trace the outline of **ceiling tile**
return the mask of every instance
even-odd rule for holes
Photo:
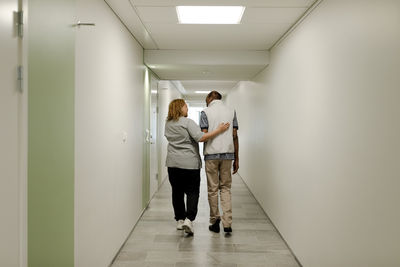
[[[287,23],[292,24],[296,22],[305,12],[308,8],[246,8],[245,12],[244,12],[241,24],[254,23]]]
[[[143,22],[159,22],[174,23],[178,23],[178,20],[175,7],[136,7],[137,10],[140,17]]]
[[[174,6],[174,0],[130,0],[131,3],[136,6]]]
[[[246,6],[249,7],[309,7],[317,0],[247,0],[246,2]]]

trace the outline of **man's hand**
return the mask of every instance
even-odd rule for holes
[[[239,168],[239,160],[234,160],[233,165],[233,174],[237,173],[237,172]]]
[[[239,168],[239,143],[238,139],[237,128],[233,128],[233,135],[234,151],[234,155],[233,170],[233,174],[237,173],[237,172]]]

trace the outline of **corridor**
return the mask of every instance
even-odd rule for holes
[[[173,266],[180,267],[203,266],[224,266],[228,267],[251,266],[278,266],[282,267],[299,266],[288,248],[262,209],[243,182],[239,175],[234,175],[232,187],[233,223],[233,235],[226,235],[222,230],[219,234],[208,231],[208,215],[209,209],[207,199],[207,187],[204,168],[202,174],[199,209],[194,228],[194,236],[189,236],[182,231],[176,230],[171,201],[171,187],[167,179],[156,194],[113,263],[112,267],[157,266]]]
[[[400,267],[400,122],[400,0],[41,0],[0,0],[0,267],[229,266]],[[225,118],[220,121],[238,124],[237,133],[232,130],[234,152],[214,135],[216,148],[203,154],[233,157],[240,167],[233,179],[233,235],[211,233],[208,228],[209,211],[204,170],[202,176],[199,212],[194,225],[194,237],[176,230],[166,163],[170,145],[166,129],[170,103],[184,100],[188,109],[187,116],[205,130],[215,115],[222,116],[220,111],[208,117],[211,102],[205,99],[213,91],[218,91],[222,103],[228,107],[236,119]],[[229,132],[225,132],[227,145],[231,143]],[[187,160],[186,155],[179,158],[179,162]]]

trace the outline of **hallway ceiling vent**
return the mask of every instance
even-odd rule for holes
[[[178,18],[180,24],[240,24],[245,8],[244,6],[177,6],[176,10]]]

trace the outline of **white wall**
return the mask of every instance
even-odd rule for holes
[[[143,127],[144,95],[144,79],[143,50],[121,23],[104,1],[98,0],[77,0],[78,21],[96,23],[95,27],[77,27],[76,56],[76,72],[75,157],[75,266],[90,267],[108,266],[127,237],[142,212],[142,174],[144,131]],[[127,133],[127,142],[122,141],[124,131]]]
[[[251,81],[241,83],[228,97],[228,103],[236,107],[239,123],[240,155],[240,173],[294,252],[304,266],[400,266],[400,211],[399,207],[400,199],[400,125],[399,121],[400,77],[400,1],[346,0],[324,0],[309,17],[276,48],[272,50],[270,66]]]

